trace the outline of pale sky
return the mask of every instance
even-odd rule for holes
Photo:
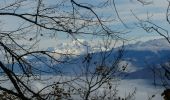
[[[152,3],[148,5],[143,5],[139,2],[136,1],[138,0],[115,0],[116,7],[119,15],[122,20],[128,27],[129,28],[124,27],[124,26],[120,21],[117,16],[113,5],[107,6],[109,7],[98,8],[94,8],[94,12],[95,10],[99,16],[103,16],[103,18],[105,18],[114,19],[115,21],[111,23],[107,23],[111,29],[116,30],[120,30],[129,32],[125,35],[121,35],[128,40],[137,41],[139,40],[144,41],[155,38],[159,38],[160,36],[154,32],[150,33],[145,32],[144,30],[136,26],[136,23],[138,23],[138,21],[132,13],[133,12],[136,16],[142,20],[146,20],[149,17],[151,21],[160,26],[161,26],[167,30],[170,31],[169,25],[166,21],[166,10],[168,6],[168,1],[166,0],[144,0]],[[23,20],[21,20],[15,17],[11,17],[7,16],[3,17],[1,15],[0,19],[1,23],[0,22],[1,30],[12,30],[19,26],[19,24],[23,23]],[[40,46],[45,47],[43,46],[49,45],[47,46],[52,46],[57,45],[54,43],[62,43],[69,39],[67,35],[62,33],[58,33],[54,39],[49,38],[50,40],[41,39],[41,41],[42,41]],[[81,2],[81,4],[87,5],[88,2],[91,6],[99,4],[99,1],[106,1],[104,0],[74,0],[77,2]],[[47,3],[51,4],[55,4],[56,1],[57,3],[57,0],[46,0]],[[34,5],[35,4],[32,4],[28,6],[26,2],[24,9],[19,12],[21,12]],[[86,40],[90,38],[87,38],[83,37],[84,36],[80,36],[77,38]],[[3,0],[2,2],[6,1],[6,4],[14,0]],[[93,42],[98,41],[98,37],[96,41],[95,38],[91,38],[90,39],[94,39]],[[111,1],[113,0],[109,0]]]

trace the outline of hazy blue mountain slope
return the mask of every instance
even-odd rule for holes
[[[146,78],[151,76],[150,73],[151,73],[150,70],[151,67],[159,68],[160,66],[160,64],[162,64],[170,60],[170,44],[166,41],[163,39],[154,39],[156,40],[152,40],[144,42],[138,42],[134,44],[130,44],[125,46],[124,49],[123,56],[121,60],[122,61],[120,65],[127,65],[127,72],[125,72],[132,75],[128,75],[129,77],[134,78]],[[47,65],[43,62],[45,62],[48,64],[50,64],[50,59],[44,56],[40,55],[39,54],[37,58],[30,56],[25,57],[25,59],[29,61],[34,63],[34,67],[33,69],[35,73],[36,73],[40,72],[37,70],[41,70],[45,72],[48,72],[48,74],[58,74],[53,71],[54,70],[60,72],[62,71],[66,73],[71,74],[79,73],[84,70],[87,65],[87,58],[90,60],[89,65],[90,66],[89,68],[90,70],[94,70],[96,66],[103,64],[107,66],[111,66],[114,62],[117,57],[119,53],[118,52],[119,48],[115,48],[110,51],[105,52],[96,52],[89,55],[81,55],[76,57],[72,57],[69,59],[69,63],[60,64],[58,63],[54,63],[51,67],[47,67]],[[63,60],[68,60],[67,56],[60,59]],[[16,69],[18,69],[17,64],[15,67],[16,72],[20,72]],[[103,62],[103,57],[107,57],[106,58]],[[147,72],[148,74],[148,75],[146,74]]]

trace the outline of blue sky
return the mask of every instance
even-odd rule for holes
[[[115,21],[111,23],[107,23],[111,29],[116,30],[121,30],[129,32],[125,35],[123,35],[123,37],[129,40],[136,40],[134,41],[142,40],[146,40],[159,37],[159,35],[153,32],[154,33],[147,33],[142,29],[136,26],[136,23],[138,23],[137,19],[134,17],[131,11],[138,17],[143,20],[146,20],[149,15],[151,21],[152,21],[156,24],[163,27],[168,30],[169,30],[169,26],[170,26],[166,21],[165,15],[168,4],[167,0],[145,0],[153,2],[152,4],[148,5],[143,5],[139,2],[136,1],[138,0],[115,0],[116,7],[120,17],[124,23],[128,26],[128,28],[124,27],[125,26],[121,23],[116,14],[113,5],[107,6],[109,7],[98,8],[94,8],[94,11],[96,11],[98,15],[103,17],[104,18],[114,19]],[[4,17],[0,17],[0,19],[2,22],[0,25],[2,26],[1,28],[3,29],[0,30],[5,30],[7,29],[12,30],[16,28],[16,26],[17,26],[22,23],[22,20],[18,19],[19,18],[6,16]],[[87,5],[88,2],[91,6],[93,5],[97,5],[101,2],[106,0],[74,0],[77,2],[81,2],[81,4]],[[56,35],[57,41],[63,42],[64,40],[68,40],[68,36],[67,34],[59,33]],[[56,1],[57,3],[57,0],[46,0],[47,3],[51,4],[55,4]],[[48,45],[49,44],[48,42],[53,40],[47,40],[47,42],[45,43],[45,40],[43,39],[42,43],[44,43]],[[82,36],[78,36],[78,38],[83,39],[87,39]],[[29,8],[28,4],[25,8]],[[6,3],[10,2],[6,0]],[[52,43],[54,44],[55,42],[53,41]],[[14,0],[9,0],[12,1]],[[90,38],[93,39],[95,38]],[[109,0],[111,1],[113,0]]]

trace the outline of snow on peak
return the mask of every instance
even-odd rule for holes
[[[170,44],[164,39],[153,39],[155,40],[151,40],[144,42],[140,42],[142,41],[137,42],[134,44],[130,44],[126,46],[126,49],[131,50],[149,50],[153,51],[166,50],[170,50]]]

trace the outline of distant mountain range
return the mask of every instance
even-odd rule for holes
[[[164,39],[154,39],[156,40],[151,40],[144,42],[138,42],[134,44],[129,44],[124,46],[124,48],[123,57],[122,55],[120,66],[127,65],[127,68],[125,73],[128,74],[127,77],[128,78],[132,78],[132,79],[136,78],[140,79],[141,78],[153,78],[152,72],[151,68],[161,69],[160,64],[163,64],[169,61],[170,59],[170,44]],[[70,63],[58,64],[60,63],[54,63],[51,67],[47,67],[47,66],[44,62],[50,63],[50,59],[46,58],[48,57],[37,55],[38,59],[34,57],[30,56],[25,57],[27,60],[34,63],[34,68],[35,72],[39,73],[38,69],[39,70],[41,70],[45,72],[48,72],[48,74],[55,74],[53,70],[60,72],[62,71],[62,72],[74,74],[75,73],[77,74],[84,70],[85,66],[87,66],[87,60],[90,59],[89,68],[89,69],[94,70],[94,68],[102,63],[107,66],[111,66],[114,61],[118,55],[118,50],[119,52],[120,47],[116,48],[113,48],[112,50],[105,52],[96,52],[89,55],[82,55],[75,57],[68,58],[66,57],[61,58],[61,60],[69,60]],[[101,58],[106,57],[105,61]],[[18,72],[17,69],[17,67],[15,67],[16,72]],[[49,50],[53,50],[52,48]],[[89,57],[91,58],[86,58]]]
[[[170,61],[170,44],[164,39],[154,39],[156,40],[151,40],[144,42],[138,42],[134,44],[129,44],[125,46],[124,47],[123,57],[122,57],[120,65],[127,65],[126,73],[128,74],[128,78],[153,78],[153,68],[158,69],[156,70],[161,70],[161,69],[160,65]],[[114,61],[118,55],[118,51],[120,48],[120,47],[118,48],[114,48],[113,50],[105,52],[98,52],[91,54],[91,57],[90,68],[93,70],[94,67],[101,64],[102,62],[102,57],[106,56],[105,63],[103,64],[110,66]],[[66,72],[70,72],[74,71],[74,72],[78,73],[82,70],[85,65],[83,62],[86,56],[87,55],[82,55],[76,58],[73,58],[73,61],[75,61],[75,64],[61,64],[57,66],[60,66],[61,70]],[[80,68],[81,67],[83,68]]]
[[[156,40],[151,40],[144,42],[138,42],[134,44],[130,44],[125,46],[125,49],[123,59],[129,63],[131,67],[132,66],[133,66],[138,69],[139,68],[146,68],[150,66],[150,67],[153,66],[159,66],[159,65],[164,63],[168,61],[169,59],[170,61],[170,44],[164,39],[154,39]]]

